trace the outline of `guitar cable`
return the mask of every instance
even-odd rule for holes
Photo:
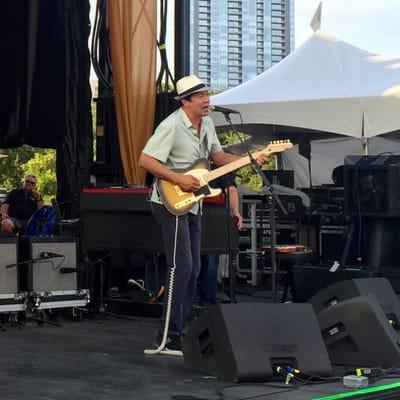
[[[167,301],[167,307],[164,325],[163,335],[162,340],[158,348],[154,349],[145,349],[144,352],[145,355],[157,355],[159,354],[164,355],[168,355],[183,356],[182,351],[176,350],[170,350],[166,347],[167,341],[168,330],[170,318],[173,292],[175,276],[176,264],[176,251],[177,243],[178,229],[179,217],[176,215],[175,224],[174,249],[173,254],[173,261],[172,266],[170,269],[169,283]]]

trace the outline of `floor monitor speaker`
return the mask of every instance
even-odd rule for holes
[[[203,373],[211,374],[232,382],[262,382],[281,377],[277,371],[280,366],[297,368],[306,373],[323,375],[331,372],[331,366],[320,332],[314,312],[310,304],[264,304],[245,303],[220,305],[204,312],[190,327],[184,341],[184,360],[186,365]]]
[[[378,278],[365,278],[345,280],[340,282],[335,283],[321,290],[308,301],[313,307],[315,312],[318,313],[325,309],[348,299],[361,296],[373,295],[384,312],[390,320],[398,325],[400,321],[400,302],[389,281],[387,278],[380,277]]]
[[[317,316],[323,338],[332,364],[336,365],[374,367],[390,368],[395,367],[400,367],[400,335],[388,321],[387,317],[373,294],[363,297],[356,297],[339,303],[320,312]]]

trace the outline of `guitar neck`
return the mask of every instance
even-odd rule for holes
[[[239,159],[216,169],[211,171],[204,176],[204,179],[208,182],[212,181],[218,178],[238,169],[251,163],[249,155],[244,157]],[[255,159],[259,153],[260,152],[257,152],[252,154],[252,155]]]

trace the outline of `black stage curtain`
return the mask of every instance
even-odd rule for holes
[[[89,82],[90,62],[88,39],[90,29],[88,0],[3,0],[0,5],[0,49],[1,53],[0,72],[0,148],[16,147],[26,144],[37,147],[57,149],[58,201],[71,201],[75,206],[72,210],[77,208],[80,188],[87,184],[89,167],[92,161],[91,95]]]

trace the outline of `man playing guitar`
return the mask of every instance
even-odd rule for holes
[[[177,98],[180,102],[181,107],[161,122],[147,143],[140,156],[139,166],[184,192],[197,192],[203,184],[194,176],[173,170],[189,168],[197,159],[210,157],[216,166],[221,166],[236,161],[239,157],[223,152],[217,137],[214,125],[211,119],[208,115],[210,103],[209,90],[201,80],[194,75],[181,78],[177,83]],[[151,199],[152,211],[161,226],[167,263],[169,269],[166,292],[171,292],[171,309],[167,342],[165,332],[159,346],[172,350],[181,350],[181,341],[183,329],[195,298],[197,278],[200,270],[201,208],[201,201],[190,204],[190,209],[181,215],[172,213],[164,206],[164,202],[158,190],[157,185],[153,185],[153,191]],[[267,154],[259,153],[256,160],[260,165],[268,159]],[[166,305],[164,307],[164,321],[167,313]]]

